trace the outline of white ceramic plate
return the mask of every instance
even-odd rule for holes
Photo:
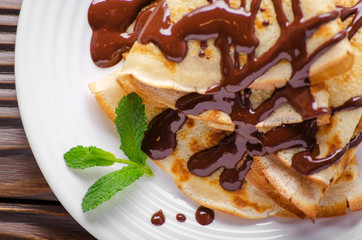
[[[362,235],[362,213],[353,213],[343,217],[317,220],[315,224],[309,221],[270,218],[262,220],[247,220],[216,212],[215,220],[211,225],[201,226],[195,220],[194,216],[197,205],[181,193],[173,183],[172,179],[150,162],[149,164],[154,171],[155,178],[143,178],[95,210],[84,214],[81,209],[81,200],[90,185],[100,177],[118,167],[100,168],[78,171],[67,168],[63,159],[63,154],[72,147],[79,144],[86,146],[94,145],[120,155],[118,135],[113,125],[102,112],[88,89],[88,83],[104,77],[114,69],[99,69],[92,63],[89,51],[91,32],[87,20],[87,11],[91,0],[24,0],[18,28],[16,48],[16,88],[23,122],[32,150],[43,173],[53,191],[66,209],[82,226],[98,239],[309,239],[359,239]],[[165,212],[166,224],[157,227],[150,223],[150,216],[161,208]],[[183,223],[176,222],[175,215],[180,212],[186,215],[187,221]],[[362,160],[361,151],[358,160]]]

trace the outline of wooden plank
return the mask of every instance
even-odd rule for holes
[[[0,73],[0,84],[14,84],[15,82],[15,75],[11,73],[7,74],[8,73]]]
[[[0,65],[14,65],[14,58],[15,54],[14,52],[6,51],[0,51]]]
[[[20,10],[22,2],[22,0],[1,0],[0,3],[0,8],[3,9],[13,9]]]
[[[29,148],[29,145],[23,128],[12,128],[4,129],[0,128],[0,150],[15,149],[20,149]]]
[[[15,44],[16,38],[16,34],[14,33],[0,33],[0,44]]]
[[[7,118],[13,119],[20,118],[20,113],[18,108],[12,107],[0,107],[0,119],[9,119]]]
[[[0,25],[7,26],[17,26],[18,21],[19,17],[18,15],[0,15]]]
[[[13,153],[14,155],[10,155],[0,156],[0,198],[16,198],[27,199],[48,200],[55,201],[57,200],[55,196],[52,192],[46,181],[43,176],[39,168],[33,155],[30,154],[26,155],[15,155],[17,153]]]
[[[0,87],[0,101],[16,101],[17,99],[16,94],[16,90],[14,89],[1,89]]]
[[[94,239],[91,235],[84,230],[60,205],[21,204],[5,203],[0,203],[0,239]]]

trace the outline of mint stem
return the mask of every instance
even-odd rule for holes
[[[147,165],[143,166],[135,162],[129,160],[123,159],[119,159],[118,158],[114,159],[115,162],[120,163],[131,165],[132,165],[138,168],[143,170],[146,176],[154,176],[153,172],[152,171]]]

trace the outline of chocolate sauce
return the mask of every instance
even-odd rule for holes
[[[154,118],[150,123],[141,144],[141,149],[150,157],[155,160],[162,159],[168,156],[173,153],[177,145],[176,136],[177,131],[183,126],[187,119],[187,117],[183,114],[178,111],[170,109],[166,109],[166,110]]]
[[[176,220],[179,222],[185,222],[186,220],[186,216],[184,214],[178,213],[176,216]]]
[[[200,44],[200,48],[202,49],[199,53],[199,57],[203,58],[205,55],[205,50],[208,46],[208,43],[205,41],[201,41]]]
[[[195,214],[195,217],[198,223],[202,225],[208,225],[212,223],[214,219],[214,211],[211,209],[207,208],[203,206],[200,206],[197,210]]]
[[[229,169],[224,169],[224,170],[220,176],[220,177],[219,181],[221,186],[226,190],[231,191],[235,191],[241,188],[242,185],[244,181],[243,180],[248,171],[251,169],[251,164],[253,160],[254,159],[250,156],[248,154],[240,167],[236,167]]]
[[[362,94],[361,96],[357,96],[350,99],[340,106],[338,107],[332,108],[332,112],[334,113],[345,110],[351,110],[362,107]]]
[[[349,16],[354,15],[353,19],[351,23],[347,28],[348,35],[349,39],[352,39],[353,37],[358,31],[362,26],[362,1],[360,0],[355,6],[348,8],[340,8],[341,10],[341,18],[344,22]]]
[[[254,26],[255,14],[250,14],[243,8],[238,9],[232,8],[223,0],[215,0],[209,5],[198,8],[182,17],[183,18],[171,26],[170,13],[166,1],[164,0],[156,7],[154,12],[148,20],[138,39],[141,43],[146,44],[151,42],[157,45],[164,54],[167,59],[172,61],[179,62],[185,58],[188,49],[187,45],[187,41],[193,39],[204,41],[216,38],[221,35],[228,36],[236,43],[242,46],[242,50],[248,53],[253,51],[258,44],[258,40],[254,34]],[[256,11],[259,4],[252,4],[252,11]],[[240,34],[241,32],[246,34]]]
[[[208,45],[207,41],[201,41],[200,44],[200,48],[204,50],[208,47]]]
[[[349,149],[357,146],[361,143],[362,139],[361,133],[359,133],[352,141],[343,148],[339,149],[329,156],[325,158],[317,159],[313,154],[308,151],[303,151],[298,153],[293,156],[292,161],[292,165],[295,170],[303,174],[308,175],[315,173],[327,168],[339,160]]]
[[[160,210],[158,211],[152,215],[151,219],[151,223],[157,226],[163,225],[165,222],[165,217],[162,211],[163,210]]]
[[[262,23],[263,26],[269,26],[270,22],[268,20],[264,20]]]
[[[301,123],[289,124],[285,124],[279,127],[273,129],[264,134],[261,134],[260,138],[265,150],[269,154],[278,152],[278,151],[297,147],[302,148],[313,148],[316,143],[315,137],[318,128],[315,119],[304,121]]]
[[[195,154],[189,159],[188,164],[188,168],[191,173],[198,176],[203,177],[209,176],[218,169],[222,167],[229,169],[232,169],[236,167],[237,163],[241,161],[244,155],[246,146],[244,141],[236,136],[236,132],[222,139],[218,145]]]
[[[152,2],[152,0],[110,0],[98,1],[94,0],[89,8],[88,15],[88,20],[93,32],[91,43],[91,55],[95,64],[100,67],[109,67],[119,62],[122,58],[121,54],[129,50],[137,39],[140,30],[142,29],[143,25],[150,14],[150,11],[145,11],[145,13],[139,15],[141,9]],[[126,33],[127,29],[135,19],[139,16],[134,33]]]
[[[235,133],[222,140],[217,146],[200,152],[193,155],[188,162],[188,168],[190,172],[198,176],[208,176],[221,167],[225,168],[220,179],[221,186],[225,189],[230,190],[237,190],[236,186],[240,187],[244,174],[238,175],[236,167],[246,153],[250,155],[263,155],[294,147],[307,147],[315,144],[314,139],[316,132],[315,118],[321,114],[330,113],[328,109],[319,109],[314,107],[314,100],[310,92],[309,87],[295,88],[288,85],[286,87],[278,90],[267,100],[262,103],[257,109],[252,110],[249,98],[251,93],[248,89],[244,91],[244,94],[236,94],[233,99],[232,96],[220,95],[199,95],[195,93],[187,95],[179,99],[176,104],[176,107],[186,114],[190,114],[197,115],[208,109],[217,109],[229,113],[236,126]],[[281,105],[288,102],[297,110],[301,113],[305,121],[299,124],[286,125],[273,129],[265,134],[260,134],[255,127],[256,124],[264,120],[276,109]],[[222,100],[224,104],[214,104],[221,102],[214,98],[223,96]],[[229,175],[233,173],[233,177],[224,177]],[[236,180],[236,176],[241,177]],[[208,97],[209,101],[205,101]],[[196,103],[191,100],[196,100]]]
[[[244,131],[244,136],[240,136],[239,130],[221,140],[219,144],[211,148],[202,151],[193,155],[189,160],[187,165],[190,172],[195,175],[202,177],[210,176],[214,172],[223,166],[224,169],[220,176],[220,184],[225,190],[234,191],[240,189],[244,178],[251,165],[252,157],[256,155],[261,156],[287,149],[295,147],[310,147],[315,145],[315,135],[317,131],[316,120],[312,119],[298,124],[284,125],[273,129],[264,134],[259,133],[251,127],[252,131],[248,137]],[[237,165],[242,162],[240,167]],[[254,141],[250,140],[254,137]],[[246,158],[243,162],[241,161]]]
[[[306,175],[310,175],[327,168],[341,159],[342,156],[351,148],[355,147],[362,141],[362,137],[360,133],[354,138],[351,142],[344,147],[335,151],[334,153],[327,157],[318,159],[309,151],[303,151],[298,153],[293,156],[292,161],[292,167],[299,172]],[[350,99],[340,106],[338,107],[332,108],[332,114],[336,113],[341,111],[352,110],[362,107],[362,96],[357,96]],[[313,147],[315,145],[310,143],[304,147],[311,150]]]
[[[362,133],[360,133],[356,135],[350,142],[348,147],[350,148],[348,149],[356,147],[362,142]]]

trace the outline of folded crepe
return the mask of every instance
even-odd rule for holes
[[[284,166],[280,165],[279,161],[271,156],[254,160],[251,171],[247,174],[246,179],[260,191],[265,194],[280,206],[301,218],[309,218],[313,220],[319,217],[329,217],[341,215],[345,215],[347,207],[352,211],[357,211],[362,210],[361,200],[362,196],[362,192],[358,170],[356,156],[351,152],[345,156],[343,161],[346,162],[351,158],[350,162],[335,183],[328,188],[325,188],[308,180],[293,172]],[[288,187],[284,188],[275,182],[281,178]],[[264,174],[259,168],[264,166],[264,170],[269,172]],[[274,171],[266,170],[268,168]],[[270,172],[273,176],[268,175]]]
[[[210,39],[207,43],[207,48],[203,50],[205,54],[204,58],[199,56],[201,50],[199,41],[192,40],[188,42],[188,51],[186,57],[181,62],[177,63],[167,60],[157,46],[152,43],[147,44],[135,43],[130,51],[123,67],[122,74],[127,74],[131,75],[138,81],[146,85],[155,87],[159,89],[165,88],[183,92],[198,92],[202,94],[212,87],[219,84],[222,77],[220,63],[220,52],[214,44],[214,40]],[[312,64],[310,71],[310,76],[312,83],[317,83],[344,72],[350,68],[353,63],[353,56],[348,40],[344,39],[336,45],[320,58]],[[255,34],[259,40],[259,44],[256,50],[256,57],[258,58],[267,52],[276,42],[280,35],[280,30],[273,4],[271,0],[263,0],[260,7],[266,10],[257,12],[255,24]],[[268,89],[284,86],[286,81],[290,78],[292,71],[290,64],[286,61],[282,61],[272,68],[266,73],[252,84],[249,88]],[[312,53],[316,49],[323,43],[330,39],[337,33],[342,30],[341,24],[341,20],[338,18],[324,25],[308,40],[307,44],[308,54]],[[188,13],[197,8],[210,4],[208,0],[167,0],[167,4],[170,11],[171,21],[175,23]],[[303,0],[301,3],[304,18],[308,19],[321,13],[333,10],[335,7],[332,0],[321,1]],[[293,11],[291,5],[284,2],[283,7],[289,20],[293,18]],[[231,4],[234,8],[240,6],[240,1],[231,1]],[[246,5],[250,6],[250,0],[248,0]],[[262,23],[267,20],[268,26]],[[245,62],[245,56],[240,58]]]

